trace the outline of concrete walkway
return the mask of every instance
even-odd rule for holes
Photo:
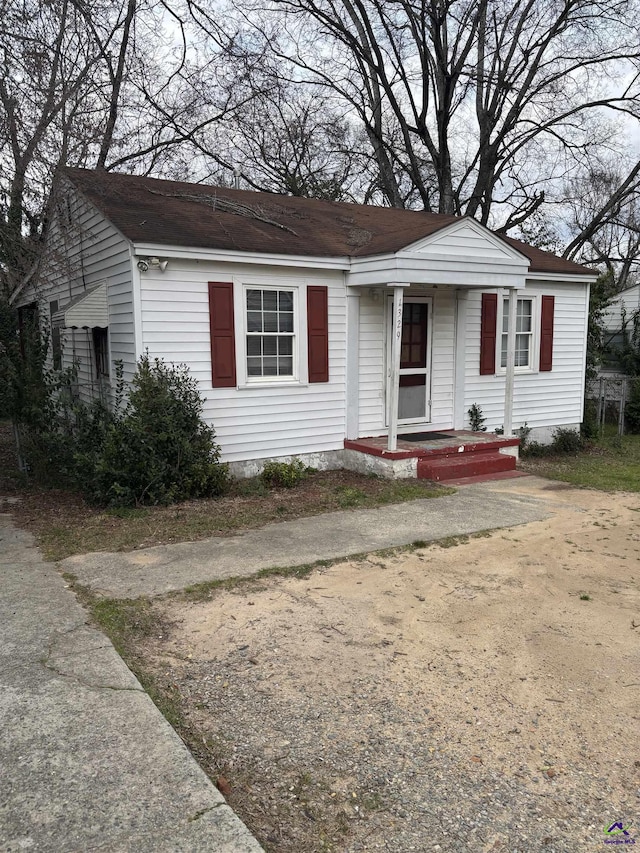
[[[227,805],[104,636],[86,624],[86,614],[53,565],[42,561],[29,535],[13,528],[8,516],[0,514],[0,723],[0,851],[109,851],[215,853],[257,853],[262,849]]]
[[[101,552],[68,558],[61,563],[62,570],[76,576],[81,584],[104,596],[122,598],[134,598],[144,595],[152,596],[180,589],[195,583],[231,577],[251,575],[264,568],[299,565],[409,544],[417,540],[426,541],[488,529],[509,527],[547,518],[550,513],[548,502],[525,492],[522,484],[538,478],[524,478],[469,486],[450,496],[387,506],[377,509],[336,512],[274,524],[233,536],[213,538],[195,542],[157,546],[136,551],[115,553]]]

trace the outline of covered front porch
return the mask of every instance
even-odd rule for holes
[[[482,432],[473,432],[469,430],[448,430],[440,432],[407,434],[397,438],[395,450],[389,450],[387,436],[368,437],[344,441],[347,467],[392,478],[417,478],[445,482],[458,481],[481,476],[488,477],[519,476],[515,469],[518,456],[519,439]]]
[[[529,260],[473,221],[463,221],[394,254],[355,261],[347,279],[348,322],[346,450],[376,455],[400,467],[401,460],[482,452],[486,465],[490,451],[504,456],[504,447],[518,447],[513,431],[513,418],[518,292],[524,289]],[[481,410],[486,401],[492,407],[493,429],[502,426],[503,438],[479,433],[469,442],[469,406],[476,403]],[[491,325],[486,319],[493,324],[491,370],[481,363],[481,339]],[[481,295],[490,290],[495,307],[492,318],[481,316]],[[408,436],[436,432],[421,445]],[[419,470],[427,471],[427,461],[422,461]]]

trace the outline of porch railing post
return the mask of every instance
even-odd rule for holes
[[[401,354],[401,347],[404,287],[394,284],[388,286],[393,288],[393,292],[391,356],[387,379],[388,425],[388,440],[387,449],[394,452],[397,448],[398,412],[399,392],[399,377]]]
[[[504,436],[510,438],[513,434],[513,410],[515,367],[515,352],[517,313],[517,292],[515,288],[509,288],[508,309],[508,322],[507,345],[504,414]]]

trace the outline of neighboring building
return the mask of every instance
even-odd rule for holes
[[[554,427],[578,427],[582,419],[589,287],[596,277],[592,271],[509,238],[496,235],[472,219],[196,185],[103,172],[68,169],[63,180],[50,233],[48,262],[38,297],[59,331],[57,360],[79,364],[79,393],[87,397],[109,392],[117,359],[122,362],[125,380],[130,379],[142,352],[187,365],[206,399],[204,415],[215,427],[223,458],[245,473],[257,470],[264,459],[300,456],[316,465],[338,465],[345,461],[344,440],[383,436],[391,452],[403,434],[469,429],[468,410],[473,403],[480,405],[490,431],[503,426],[507,435],[526,422],[537,440],[548,440]]]
[[[611,301],[603,315],[603,327],[605,331],[604,339],[606,351],[604,356],[599,375],[605,378],[610,378],[624,375],[624,370],[616,353],[622,349],[624,342],[624,329],[630,335],[633,330],[634,319],[640,312],[640,285],[636,284],[622,291]]]

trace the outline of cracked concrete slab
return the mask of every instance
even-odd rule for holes
[[[491,484],[479,484],[463,488],[455,495],[429,500],[420,500],[373,509],[337,512],[273,524],[233,536],[159,546],[123,553],[100,552],[68,558],[61,563],[62,570],[77,576],[79,582],[101,595],[119,598],[136,598],[144,595],[151,596],[182,589],[189,585],[212,580],[251,575],[262,569],[311,563],[318,560],[347,557],[360,553],[409,544],[417,540],[429,541],[455,535],[468,534],[486,529],[510,527],[546,518],[550,514],[548,503],[529,494],[521,494],[510,485],[518,480]]]
[[[86,623],[86,614],[54,567],[42,561],[29,535],[12,527],[9,517],[0,515],[0,619],[3,641],[0,645],[0,719],[3,735],[0,741],[0,851],[34,850],[59,853],[94,850],[123,851],[215,851],[219,853],[258,853],[261,847],[227,805],[105,637]]]

